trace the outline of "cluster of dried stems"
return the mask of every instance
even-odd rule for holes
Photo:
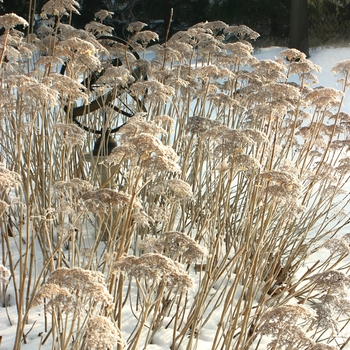
[[[15,350],[28,340],[24,331],[31,309],[44,306],[45,327],[41,344],[51,341],[53,349],[145,349],[160,329],[172,329],[171,349],[194,349],[219,308],[221,316],[212,335],[212,349],[259,349],[269,339],[268,349],[344,349],[349,342],[348,274],[349,237],[341,234],[349,221],[349,193],[345,187],[350,175],[349,147],[350,115],[340,111],[349,82],[350,61],[339,62],[333,69],[343,88],[341,92],[327,87],[312,88],[320,68],[295,49],[283,50],[275,60],[256,60],[250,42],[259,35],[246,26],[230,26],[220,21],[199,24],[177,33],[164,44],[147,45],[159,37],[139,22],[129,24],[130,37],[127,43],[98,38],[112,33],[113,29],[102,22],[112,14],[101,9],[83,31],[63,23],[62,18],[78,12],[79,4],[73,0],[49,0],[42,9],[43,23],[34,35],[30,27],[26,35],[16,29],[16,25],[27,26],[27,21],[14,14],[1,15],[0,60],[0,215],[2,260],[0,265],[1,303],[7,308],[7,292],[13,288],[17,308]],[[329,251],[326,258],[304,268],[307,258],[321,249]],[[87,130],[101,130],[100,147],[93,152],[96,136],[73,123],[77,115]],[[107,156],[103,146],[113,128],[119,130],[113,135],[116,145]]]

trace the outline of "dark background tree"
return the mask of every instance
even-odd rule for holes
[[[290,17],[290,28],[289,43],[289,47],[297,49],[305,53],[308,58],[309,54],[308,29],[308,7],[307,0],[291,0]]]

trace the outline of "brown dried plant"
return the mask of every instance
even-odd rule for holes
[[[348,326],[348,281],[346,259],[349,252],[348,237],[339,235],[349,222],[349,193],[343,191],[349,179],[349,116],[341,111],[349,81],[349,61],[339,62],[333,69],[342,85],[342,91],[329,88],[312,88],[320,68],[295,49],[283,50],[275,60],[260,61],[253,56],[254,46],[246,40],[255,40],[259,34],[244,25],[230,26],[220,21],[197,24],[172,36],[166,43],[152,46],[156,56],[149,62],[144,54],[150,42],[159,38],[140,21],[127,26],[131,38],[127,44],[97,39],[101,35],[112,31],[102,22],[113,14],[103,9],[95,14],[96,20],[80,30],[61,22],[62,17],[78,13],[79,4],[73,0],[51,1],[42,7],[42,15],[47,18],[35,34],[27,38],[13,28],[17,25],[27,25],[26,21],[13,14],[0,16],[0,25],[6,30],[0,39],[1,55],[0,175],[1,249],[12,276],[6,288],[14,290],[18,317],[14,348],[20,349],[34,295],[45,297],[47,310],[53,313],[53,333],[45,338],[61,348],[122,348],[122,335],[131,312],[135,313],[133,334],[129,334],[128,347],[135,350],[141,342],[150,343],[163,326],[173,330],[171,349],[198,348],[207,327],[220,311],[220,321],[211,340],[213,350],[261,348],[260,335],[270,335],[270,348],[329,349],[338,342],[344,349],[350,339],[338,336],[338,331]],[[95,138],[85,130],[107,132],[116,128],[116,147],[105,157],[93,155]],[[324,261],[305,266],[308,256],[321,247],[331,252]],[[103,332],[103,341],[98,342],[97,331]],[[142,55],[139,61],[129,45]],[[86,129],[72,123],[77,118]],[[35,262],[45,260],[41,270]],[[100,107],[92,112],[90,102]],[[189,291],[193,283],[192,276],[198,288]],[[79,324],[68,315],[78,315]],[[297,302],[314,307],[311,311]],[[108,291],[104,281],[105,274],[108,278]]]

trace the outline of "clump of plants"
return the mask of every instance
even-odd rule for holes
[[[0,156],[1,294],[2,305],[8,308],[6,294],[13,291],[17,310],[14,350],[29,342],[25,328],[34,309],[43,307],[45,320],[40,346],[50,343],[52,349],[137,349],[157,341],[157,335],[170,330],[169,349],[197,349],[201,340],[209,341],[212,349],[305,349],[344,348],[350,339],[346,334],[349,279],[347,275],[348,238],[343,232],[349,220],[347,183],[349,179],[349,115],[341,110],[349,83],[350,61],[339,62],[332,70],[338,75],[342,90],[323,87],[313,88],[320,68],[295,49],[286,49],[274,60],[257,60],[251,42],[260,35],[246,26],[230,26],[220,21],[201,23],[173,35],[162,45],[153,43],[158,37],[141,22],[130,23],[128,41],[113,37],[113,29],[102,22],[111,14],[103,10],[95,14],[99,21],[89,23],[83,31],[63,23],[62,18],[79,10],[76,1],[59,2],[50,0],[43,7],[43,23],[36,33],[23,34],[14,28],[27,22],[13,13],[0,16],[0,24],[5,30],[1,37]],[[313,254],[325,250],[324,259],[310,263]],[[212,319],[216,322],[215,331],[207,334]]]

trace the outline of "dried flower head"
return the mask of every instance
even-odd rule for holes
[[[348,242],[343,238],[334,238],[327,240],[322,246],[329,250],[332,254],[346,254],[346,255],[350,254],[350,246]]]
[[[101,303],[108,306],[112,301],[112,297],[109,293],[105,285],[105,279],[102,273],[96,271],[86,270],[79,268],[62,268],[57,269],[52,272],[50,277],[44,285],[43,288],[48,285],[54,286],[58,286],[60,292],[64,289],[66,294],[71,293],[69,294],[80,300],[82,304],[89,308],[90,302]],[[39,296],[42,294],[39,290]]]
[[[38,293],[36,294],[34,302],[31,307],[34,307],[41,304],[43,298],[48,301],[46,304],[47,309],[49,312],[53,312],[53,310],[58,309],[62,312],[69,314],[74,312],[77,315],[83,315],[83,306],[80,300],[77,300],[67,288],[58,285],[53,283],[45,283],[40,289]]]
[[[343,60],[336,63],[334,67],[333,67],[331,71],[334,73],[339,74],[344,76],[348,76],[350,72],[350,61],[349,59],[347,60]]]
[[[340,271],[334,270],[328,270],[314,275],[309,278],[312,282],[316,284],[317,288],[325,290],[329,292],[336,291],[342,291],[346,290],[350,288],[350,279],[347,275]]]
[[[87,68],[91,70],[97,70],[100,66],[100,61],[97,56],[98,51],[95,45],[86,40],[77,37],[73,37],[60,42],[56,47],[56,54],[60,56],[65,57],[70,67],[74,66],[74,69],[78,69]]]
[[[7,210],[9,206],[5,201],[1,200],[0,201],[0,217],[3,213],[7,212]]]
[[[91,318],[90,318],[87,329],[85,335],[85,344],[84,349],[89,350],[99,350],[112,349],[119,344],[124,345],[122,337],[121,332],[115,324],[108,318],[104,316],[96,316]]]
[[[152,192],[166,196],[171,202],[186,202],[192,199],[193,195],[192,190],[190,184],[180,179],[171,179],[158,184],[152,188]]]
[[[2,264],[0,262],[0,284],[4,284],[6,285],[9,281],[9,279],[11,275],[10,271]]]
[[[26,99],[30,102],[35,101],[42,104],[42,105],[53,106],[57,104],[59,96],[59,93],[55,89],[51,88],[45,84],[33,82],[33,83],[20,86],[17,89],[20,94]]]
[[[261,178],[266,180],[269,182],[267,188],[266,186],[266,191],[272,195],[281,199],[285,201],[296,199],[301,195],[302,186],[297,176],[293,172],[289,171],[281,171],[273,170],[271,171],[262,173],[260,176]]]
[[[128,25],[126,29],[130,32],[140,32],[146,25],[147,27],[147,24],[139,21],[135,21],[137,22],[133,22]]]
[[[75,145],[79,145],[82,146],[86,138],[86,133],[78,126],[74,124],[65,124],[57,123],[55,127],[56,130],[61,137],[64,144],[71,148]]]
[[[46,81],[50,82],[52,88],[59,91],[61,99],[65,101],[69,99],[72,100],[76,100],[81,99],[84,104],[88,101],[88,96],[86,93],[86,87],[77,81],[67,76],[61,74],[55,73],[51,73],[49,77],[46,78]]]
[[[201,134],[205,132],[214,127],[221,125],[218,121],[213,120],[206,118],[198,116],[193,116],[188,119],[188,122],[186,127],[189,132],[196,134]]]
[[[87,181],[83,180],[79,178],[73,178],[72,180],[68,181],[56,181],[54,185],[54,190],[56,197],[61,198],[69,198],[73,195],[80,195],[83,193],[87,191],[91,191],[92,189],[92,185]]]
[[[101,84],[105,85],[109,87],[124,87],[135,81],[135,78],[131,75],[129,70],[124,67],[108,67],[103,73],[103,75],[96,81],[96,85]]]
[[[343,95],[343,93],[337,89],[331,88],[320,87],[315,89],[309,93],[305,96],[305,100],[311,104],[312,105],[317,107],[321,109],[336,106],[339,104],[340,100]]]
[[[91,33],[96,36],[107,35],[112,35],[112,33],[114,29],[113,27],[105,25],[99,22],[92,21],[87,24],[84,27],[87,32]]]
[[[245,171],[253,169],[260,169],[261,165],[258,159],[249,155],[243,154],[236,154],[238,155],[233,155],[230,159],[229,165],[230,163],[231,167],[233,167],[235,171]]]
[[[310,350],[336,350],[338,349],[334,346],[322,343],[317,343],[308,348]]]
[[[107,18],[112,18],[112,17],[114,13],[114,12],[109,11],[105,10],[104,11],[103,9],[95,13],[95,18],[101,21],[101,23]]]
[[[193,281],[182,269],[181,265],[171,259],[159,254],[148,253],[139,257],[131,256],[124,257],[115,263],[115,268],[116,268],[122,271],[130,277],[133,277],[138,280],[145,279],[157,285],[163,283],[169,289],[176,293],[188,291],[193,285]]]
[[[250,28],[245,25],[239,25],[237,26],[229,26],[224,29],[224,33],[227,34],[231,34],[235,36],[240,40],[244,40],[249,39],[256,40],[259,36],[260,38],[260,34],[254,31]]]
[[[203,259],[208,253],[207,249],[201,246],[194,240],[186,234],[181,232],[175,231],[166,232],[160,236],[164,240],[164,251],[170,255],[174,260],[181,256],[183,263],[192,263],[203,260]]]
[[[152,226],[154,223],[154,221],[152,217],[148,215],[143,211],[139,211],[132,214],[132,218],[134,222],[135,223],[143,227],[150,227],[150,223]]]
[[[286,58],[289,62],[300,61],[302,61],[306,59],[306,54],[296,49],[292,48],[288,49],[287,49],[280,52],[279,56],[282,57]]]
[[[47,18],[47,15],[54,15],[58,17],[62,17],[64,15],[69,16],[71,11],[73,13],[80,14],[78,8],[80,7],[79,3],[75,0],[50,0],[46,3],[45,3],[41,10],[41,17],[43,18]]]
[[[23,18],[19,16],[14,13],[6,13],[8,14],[1,15],[0,18],[0,28],[4,28],[6,32],[7,31],[8,31],[12,28],[18,25],[21,25],[25,27],[28,26],[28,22]]]
[[[12,188],[19,187],[21,184],[21,180],[20,175],[6,168],[5,164],[1,163],[0,164],[0,190],[3,191]]]
[[[124,192],[118,191],[111,189],[105,188],[98,190],[85,192],[81,197],[84,201],[87,210],[96,213],[104,213],[111,207],[122,208],[130,204],[131,199],[131,195]],[[140,209],[141,205],[139,201],[135,198],[133,202],[133,207],[136,209]]]
[[[284,305],[270,308],[261,318],[261,323],[257,331],[263,335],[268,335],[272,337],[272,341],[268,344],[270,349],[285,348],[295,350],[306,347],[314,343],[313,342],[302,329],[298,324],[301,321],[311,323],[315,318],[315,312],[311,309],[305,306],[299,305]]]
[[[158,81],[152,80],[154,81],[147,81],[137,82],[133,84],[130,88],[133,92],[141,95],[142,96],[146,96],[145,100],[149,102],[160,103],[164,103],[171,100],[171,97],[174,96],[175,92],[174,88],[168,85],[166,85]]]
[[[142,43],[141,44],[144,48],[152,41],[158,41],[159,39],[159,37],[157,33],[147,30],[142,31],[138,32],[134,38],[134,41],[138,42]]]

